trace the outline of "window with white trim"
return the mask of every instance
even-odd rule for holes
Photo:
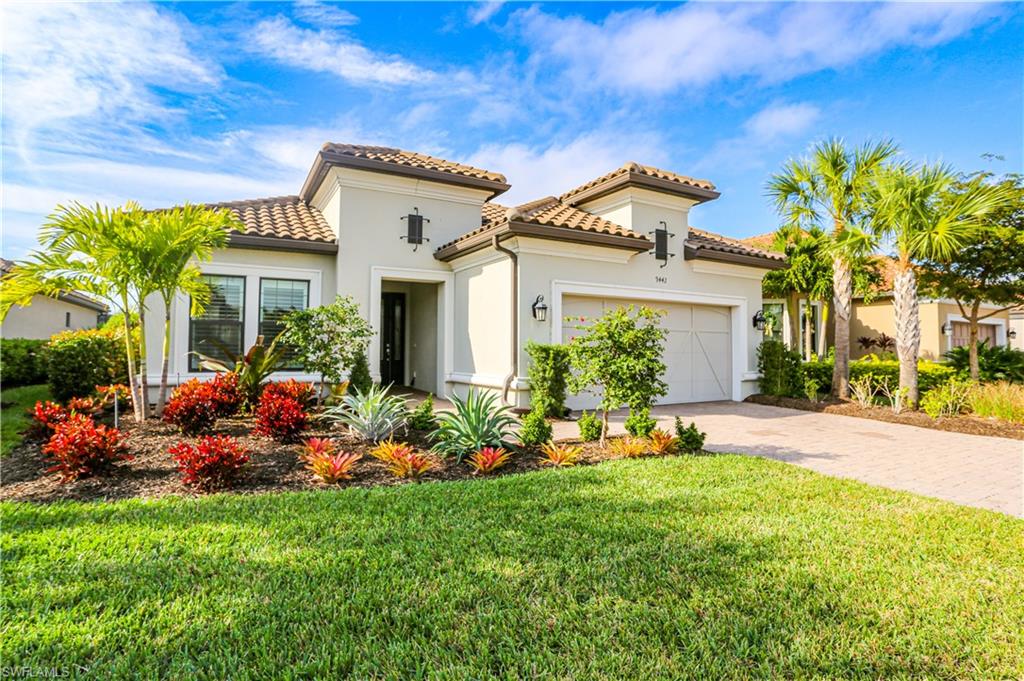
[[[189,327],[189,370],[200,371],[200,359],[196,353],[227,362],[229,362],[228,352],[235,355],[241,355],[244,350],[245,276],[211,275],[203,275],[203,279],[210,288],[210,300],[202,314],[197,316],[190,316]]]
[[[309,305],[309,281],[271,278],[260,278],[259,335],[263,336],[265,344],[270,344],[284,328],[283,319],[289,312],[306,309]],[[294,349],[287,348],[281,370],[301,370],[303,367]]]

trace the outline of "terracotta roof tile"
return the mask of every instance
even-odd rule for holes
[[[396,165],[431,170],[496,182],[506,183],[505,175],[419,153],[389,147],[331,143],[327,143],[323,146],[322,151],[358,158],[363,158]]]
[[[633,173],[676,183],[682,186],[688,186],[709,191],[715,191],[715,185],[707,180],[698,179],[682,175],[650,166],[644,165],[634,162],[628,162],[619,168],[564,193],[559,198],[563,201],[567,201],[580,194],[599,185],[619,177]]]
[[[695,248],[755,257],[784,263],[786,259],[783,254],[754,247],[741,241],[690,226],[686,240],[688,245]]]
[[[244,230],[238,233],[246,235],[326,243],[332,243],[336,241],[335,235],[319,210],[302,200],[297,196],[283,196],[210,204],[206,204],[212,208],[226,208],[235,213],[245,226]]]

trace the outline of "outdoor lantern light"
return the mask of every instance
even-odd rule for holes
[[[952,336],[952,324],[947,321],[941,328],[943,334],[947,336]]]
[[[420,244],[431,240],[423,236],[423,225],[431,221],[420,214],[418,208],[414,206],[414,212],[402,217],[401,220],[405,220],[407,224],[407,233],[398,238],[405,240],[410,244],[414,245],[414,253]]]
[[[532,312],[534,319],[540,322],[546,321],[548,307],[544,302],[544,295],[538,295],[532,306]]]
[[[766,318],[762,310],[758,310],[753,316],[752,321],[753,327],[760,331],[764,331],[766,324]]]
[[[1007,334],[1008,338],[1013,339],[1017,338],[1017,331],[1014,329],[1008,329]]]

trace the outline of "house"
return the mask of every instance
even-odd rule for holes
[[[879,351],[879,346],[867,344],[884,336],[894,339],[896,333],[892,289],[896,261],[888,257],[879,257],[878,261],[881,280],[869,302],[863,297],[854,297],[850,326],[851,357],[855,359]],[[781,321],[767,332],[776,334],[791,347],[800,348],[806,358],[808,344],[813,354],[823,355],[834,342],[834,326],[830,312],[819,302],[797,296],[799,323],[791,324],[791,311],[785,300],[768,298],[764,300],[764,314]],[[921,333],[920,358],[938,361],[948,350],[969,344],[969,326],[955,301],[950,299],[933,299],[921,297],[919,301]],[[980,321],[979,338],[991,345],[1009,345],[1019,336],[1012,323],[1011,312],[995,305],[981,305],[982,313],[1001,310]],[[773,233],[754,236],[743,240],[749,246],[773,249]]]
[[[328,143],[319,150],[298,195],[214,204],[232,210],[246,226],[202,268],[215,293],[203,316],[190,319],[188,301],[181,296],[173,303],[170,375],[175,382],[203,374],[192,351],[215,355],[220,343],[240,352],[259,336],[274,337],[287,311],[332,301],[336,295],[351,295],[362,306],[376,333],[368,358],[374,379],[442,394],[464,394],[471,386],[500,392],[517,408],[529,406],[526,342],[561,343],[576,333],[577,322],[617,305],[632,303],[663,308],[669,333],[665,355],[669,392],[663,401],[739,400],[756,390],[755,350],[762,339],[751,318],[761,307],[761,278],[767,270],[784,266],[782,257],[688,225],[690,209],[720,197],[712,183],[631,162],[568,192],[512,207],[495,202],[510,186],[502,174],[395,148]],[[146,330],[151,338],[159,337],[163,305],[153,299]],[[159,343],[149,343],[150,385],[158,381]],[[314,380],[294,364],[281,375]],[[592,399],[581,395],[570,404],[575,408],[594,404]]]
[[[7,338],[47,339],[56,333],[68,330],[96,328],[109,311],[105,304],[77,292],[65,292],[55,298],[39,295],[33,296],[30,304],[23,306],[12,306],[2,323],[2,337]],[[0,258],[0,276],[7,275],[15,265],[12,261]]]

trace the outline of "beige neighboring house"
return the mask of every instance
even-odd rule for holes
[[[170,375],[174,383],[203,375],[191,350],[216,355],[218,342],[240,352],[260,335],[273,338],[286,311],[328,303],[337,295],[352,295],[376,331],[368,353],[374,379],[442,394],[463,394],[472,387],[501,392],[517,407],[529,406],[526,342],[562,343],[577,333],[574,320],[590,318],[615,305],[635,303],[665,310],[669,394],[662,401],[740,400],[756,390],[755,351],[762,338],[751,318],[761,307],[761,278],[767,270],[785,265],[782,257],[688,225],[690,210],[720,196],[711,183],[631,162],[566,193],[511,207],[495,202],[510,187],[502,174],[394,148],[327,143],[317,152],[307,178],[297,195],[215,204],[233,210],[246,226],[202,268],[216,294],[202,317],[192,319],[184,296],[174,301]],[[158,339],[164,307],[154,298],[147,319],[147,335]],[[280,375],[313,381],[299,366],[290,366]],[[151,342],[149,367],[159,368],[159,343]],[[570,402],[573,407],[591,406],[595,400],[580,395]]]
[[[1020,350],[1024,350],[1024,307],[1020,307],[1009,311],[1008,314],[1009,325],[1010,347]]]
[[[5,338],[47,339],[60,331],[97,328],[102,317],[108,313],[108,306],[78,292],[67,292],[55,298],[38,295],[33,297],[29,306],[12,306],[3,322],[1,334]],[[0,258],[0,276],[7,274],[14,265],[12,261]]]

